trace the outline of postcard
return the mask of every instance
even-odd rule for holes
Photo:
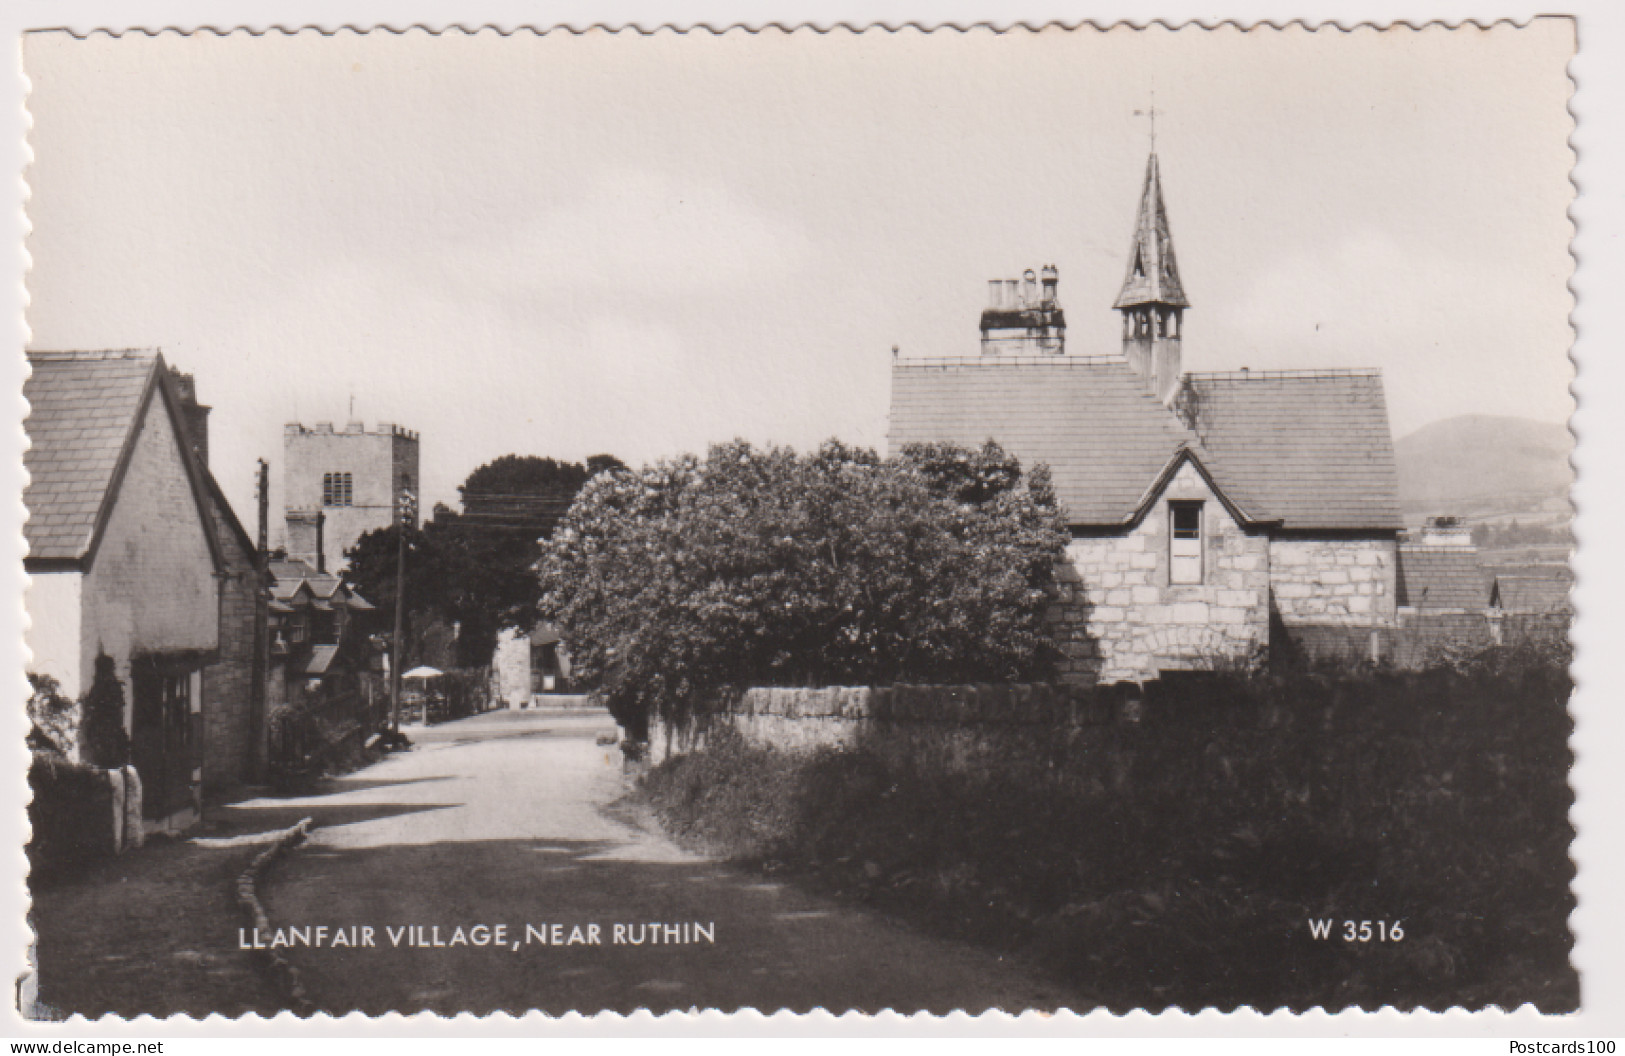
[[[158,1017],[637,1012],[1026,1013],[1586,1010],[1592,994],[1574,959],[1575,639],[1574,484],[1574,18],[1447,26],[1082,25],[875,29],[27,33],[26,505],[29,967],[18,1008],[38,1024]]]

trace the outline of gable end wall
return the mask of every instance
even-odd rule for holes
[[[176,432],[162,399],[155,395],[146,407],[132,455],[91,568],[83,582],[80,662],[81,686],[88,687],[96,654],[103,650],[116,661],[118,677],[125,682],[127,725],[129,713],[130,659],[143,654],[214,651],[219,641],[219,597],[213,558]]]
[[[1239,525],[1189,461],[1179,469],[1138,525],[1120,532],[1072,539],[1067,548],[1067,560],[1058,573],[1058,596],[1050,614],[1066,657],[1062,664],[1064,681],[1085,684],[1149,680],[1163,670],[1197,668],[1244,660],[1268,641],[1269,539]],[[1195,586],[1169,583],[1169,500],[1200,500],[1203,504],[1204,582]]]

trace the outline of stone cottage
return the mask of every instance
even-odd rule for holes
[[[189,446],[187,414],[173,377],[161,356],[152,352],[32,352],[24,394],[29,403],[25,534],[27,553],[30,670],[56,677],[65,696],[78,701],[87,692],[98,655],[110,656],[125,695],[125,723],[143,788],[143,811],[148,828],[182,828],[198,818],[206,772],[218,766],[223,776],[243,764],[241,746],[222,759],[208,751],[211,712],[219,705],[205,691],[205,671],[220,660],[223,623],[233,641],[253,634],[252,616],[222,605],[223,588],[232,574],[215,513],[229,511]]]
[[[1164,671],[1196,669],[1249,660],[1276,644],[1380,654],[1396,622],[1396,542],[1401,526],[1394,455],[1381,376],[1377,370],[1182,372],[1183,314],[1190,306],[1179,277],[1155,153],[1149,159],[1125,280],[1114,307],[1124,320],[1121,352],[1084,357],[1066,353],[1055,271],[1046,266],[1042,282],[997,280],[982,320],[982,354],[964,358],[893,359],[889,446],[941,440],[976,446],[991,437],[1028,465],[1048,464],[1072,535],[1052,617],[1061,629],[1067,679],[1083,683],[1149,680]]]

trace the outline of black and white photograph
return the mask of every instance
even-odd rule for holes
[[[1574,367],[1574,17],[1446,26],[1144,25],[855,29],[25,33],[26,100],[25,605],[28,968],[14,999],[32,1024],[154,1017],[686,1012],[979,1013],[1586,1011],[1593,999],[1575,957],[1575,622]]]

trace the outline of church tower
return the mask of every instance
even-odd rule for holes
[[[1127,274],[1114,308],[1122,313],[1124,354],[1133,368],[1146,380],[1149,390],[1165,403],[1171,402],[1179,387],[1182,371],[1181,339],[1183,311],[1189,307],[1178,274],[1161,188],[1157,154],[1150,154]]]

